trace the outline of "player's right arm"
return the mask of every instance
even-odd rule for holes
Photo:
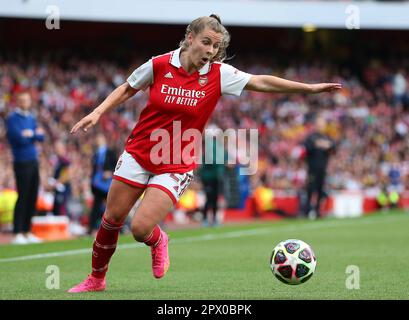
[[[125,81],[125,83],[116,88],[102,103],[89,114],[76,123],[69,133],[73,134],[82,128],[86,132],[90,128],[94,126],[99,120],[102,114],[109,111],[120,104],[124,102],[138,92],[138,90],[131,87],[129,83]]]

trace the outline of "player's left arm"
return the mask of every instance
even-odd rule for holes
[[[342,88],[342,85],[337,83],[325,83],[309,84],[287,80],[282,78],[277,77],[268,75],[252,75],[244,88],[246,90],[262,92],[281,93],[304,93],[311,94],[325,92],[330,92],[338,90]]]

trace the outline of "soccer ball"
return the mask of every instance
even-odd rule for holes
[[[279,243],[279,244],[275,246],[270,259],[270,266],[272,271],[276,278],[286,284],[297,285],[308,281],[314,273],[316,268],[316,257],[311,247],[306,243],[300,240],[294,239],[289,239]]]

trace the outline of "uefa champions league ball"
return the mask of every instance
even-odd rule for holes
[[[270,266],[273,273],[277,279],[286,284],[293,285],[297,285],[305,282],[309,280],[315,272],[317,260],[311,247],[306,243],[300,240],[294,239],[289,239],[284,241],[283,241],[276,245],[271,255],[270,262]]]

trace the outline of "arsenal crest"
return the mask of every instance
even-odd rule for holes
[[[203,76],[201,77],[200,77],[198,81],[201,86],[205,86],[206,85],[208,81],[208,77],[204,76]]]

